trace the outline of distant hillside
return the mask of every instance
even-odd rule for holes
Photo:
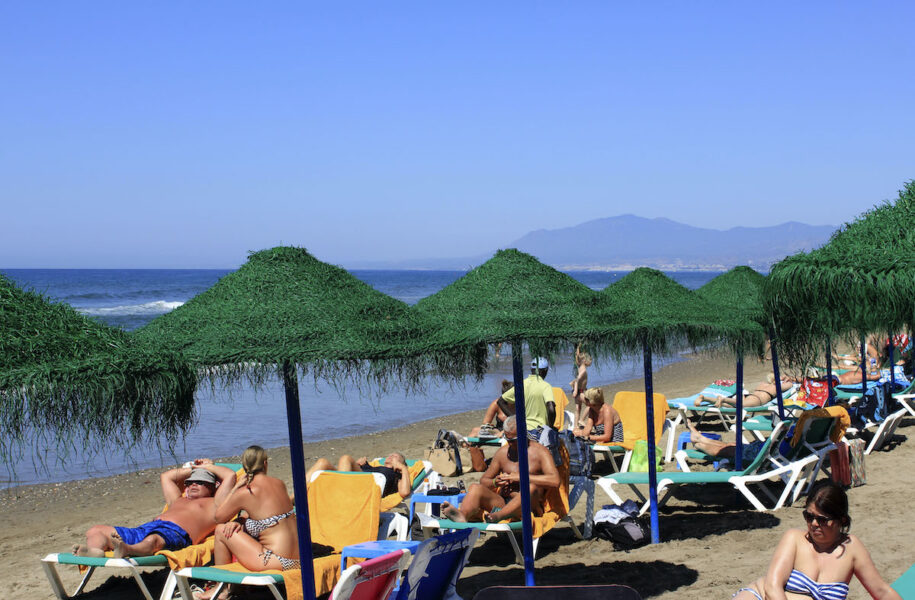
[[[814,226],[794,222],[768,227],[736,227],[724,231],[690,226],[664,218],[649,219],[632,215],[623,215],[589,221],[573,227],[534,231],[503,247],[513,247],[536,256],[542,262],[563,270],[628,270],[641,266],[672,270],[725,270],[737,265],[746,265],[765,272],[771,264],[793,253],[818,247],[827,241],[835,226]],[[429,258],[390,262],[359,261],[347,264],[349,268],[430,269],[467,269],[480,264],[495,252],[495,246],[489,254],[457,258]]]

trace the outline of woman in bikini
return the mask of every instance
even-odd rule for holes
[[[623,425],[618,412],[610,405],[605,403],[603,393],[600,388],[590,388],[582,394],[588,410],[585,423],[583,426],[573,432],[577,436],[598,443],[605,444],[613,442],[622,442],[624,438],[623,433]]]
[[[763,406],[775,398],[777,389],[772,376],[772,382],[761,382],[757,384],[754,390],[748,394],[744,395],[743,402],[743,408]],[[700,395],[695,401],[695,406],[710,405],[719,408],[724,405],[731,407],[736,407],[736,397],[717,397]],[[780,381],[780,389],[784,393],[791,389],[795,382],[792,378],[782,377]]]
[[[252,571],[299,569],[299,556],[295,512],[285,484],[282,480],[268,475],[268,459],[264,449],[255,445],[246,449],[242,457],[242,463],[245,473],[229,496],[222,502],[216,504],[216,520],[224,523],[216,528],[215,538],[214,563],[218,565],[231,563],[233,556],[246,568]],[[245,511],[247,518],[231,519],[241,510]],[[210,597],[205,594],[198,597],[202,600]]]
[[[588,375],[587,368],[592,365],[592,357],[586,352],[582,352],[580,344],[576,349],[574,359],[577,369],[577,373],[575,379],[570,382],[573,397],[576,407],[575,417],[578,424],[583,425],[587,418],[587,405],[583,395],[588,386]]]
[[[767,600],[776,598],[794,600],[845,600],[849,591],[848,583],[853,575],[861,582],[872,598],[884,600],[901,600],[901,596],[882,579],[863,543],[855,536],[848,533],[851,524],[846,493],[830,480],[821,480],[810,489],[803,515],[807,525],[806,529],[792,529],[785,533],[777,547],[766,576],[737,592],[733,597],[739,600]]]

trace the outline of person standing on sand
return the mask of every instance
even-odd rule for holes
[[[475,521],[498,522],[504,520],[519,520],[521,515],[520,474],[518,462],[518,446],[516,416],[511,416],[505,421],[503,431],[507,443],[497,451],[479,483],[471,485],[459,508],[444,501],[441,507],[443,515],[452,520],[462,522]],[[548,449],[535,441],[528,441],[528,459],[530,479],[531,509],[535,516],[543,515],[543,501],[548,488],[557,488],[560,484],[560,476],[553,459]]]
[[[531,365],[531,374],[523,381],[524,391],[526,424],[529,437],[534,441],[538,441],[544,427],[553,427],[556,420],[556,409],[552,386],[545,381],[549,368],[549,361],[543,357],[533,358]],[[513,407],[515,402],[515,389],[513,387],[502,394],[501,398]]]
[[[587,368],[592,365],[592,357],[586,352],[582,352],[580,344],[576,349],[574,359],[577,369],[577,373],[575,379],[570,382],[572,393],[576,408],[575,415],[576,421],[575,425],[580,427],[584,425],[588,417],[589,409],[587,402],[584,397],[584,393],[588,388],[588,375]]]
[[[113,551],[116,558],[151,555],[163,549],[174,550],[199,543],[215,531],[216,526],[214,497],[224,498],[230,494],[235,484],[236,475],[232,469],[216,465],[210,459],[196,459],[193,467],[174,468],[160,475],[160,482],[167,509],[153,520],[134,528],[105,525],[95,525],[87,531],[85,544],[74,545],[73,553],[80,556],[104,557],[106,551]]]

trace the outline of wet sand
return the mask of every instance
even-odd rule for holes
[[[757,513],[736,493],[721,485],[680,489],[661,512],[660,529],[662,543],[626,552],[615,552],[611,543],[597,539],[578,541],[567,524],[559,524],[543,538],[538,551],[535,576],[540,584],[622,583],[634,587],[645,598],[704,600],[710,597],[728,598],[737,588],[763,575],[782,532],[803,526],[801,502],[775,512]],[[102,523],[136,525],[159,513],[163,504],[156,469],[102,478],[14,488],[0,492],[4,526],[0,532],[0,575],[6,597],[14,599],[53,599],[39,559],[49,552],[67,552],[91,525]],[[906,441],[915,419],[905,419],[889,449],[866,456],[867,485],[850,490],[852,531],[864,541],[883,577],[892,582],[915,561],[910,503],[915,484],[915,444]],[[421,457],[440,427],[465,432],[480,422],[482,411],[473,411],[362,436],[305,444],[306,463],[320,456],[336,457],[343,453],[376,457],[397,449],[409,457]],[[524,576],[507,541],[491,536],[480,540],[459,583],[458,592],[467,599],[489,585],[522,585]],[[667,366],[655,373],[655,391],[673,398],[691,395],[715,379],[734,377],[733,359],[701,357]],[[142,598],[133,581],[104,570],[96,574],[87,586],[87,599]],[[288,449],[270,450],[272,473],[291,483]],[[745,388],[763,380],[772,365],[749,360],[745,366]],[[604,386],[609,398],[618,390],[643,390],[641,379]],[[158,593],[165,578],[162,571],[145,576],[154,593]],[[80,579],[73,568],[64,570],[63,581],[71,590]],[[855,580],[849,598],[869,597]],[[584,519],[584,501],[571,512],[579,524]],[[598,488],[595,506],[610,503],[610,499]],[[462,476],[467,484],[478,479],[479,473]],[[609,466],[598,462],[597,474],[607,473]],[[452,402],[460,401],[458,389]]]

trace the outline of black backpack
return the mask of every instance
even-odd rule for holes
[[[629,550],[646,545],[649,541],[649,535],[641,521],[634,517],[626,517],[615,524],[608,521],[596,522],[593,526],[593,534],[598,537],[612,542],[615,550]]]

